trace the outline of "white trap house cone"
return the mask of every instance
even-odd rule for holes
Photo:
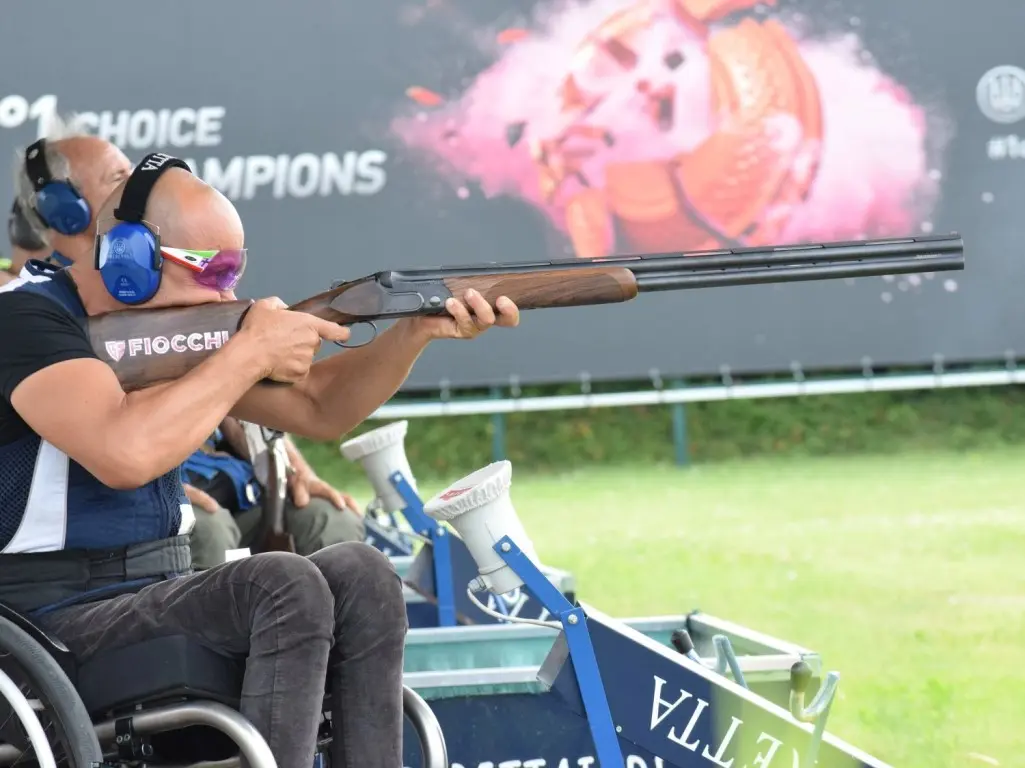
[[[398,421],[372,430],[341,444],[340,450],[344,458],[350,461],[360,462],[384,510],[390,513],[398,512],[405,508],[405,503],[392,484],[389,478],[394,472],[400,472],[413,489],[417,491],[417,484],[404,450],[404,440],[408,425],[408,421]]]
[[[503,595],[521,586],[524,582],[493,549],[495,543],[505,536],[509,536],[537,567],[541,567],[533,545],[515,511],[509,493],[512,469],[510,461],[501,461],[488,465],[453,484],[433,498],[425,505],[424,510],[432,519],[451,523],[466,545],[477,564],[479,572],[486,587],[495,594]]]

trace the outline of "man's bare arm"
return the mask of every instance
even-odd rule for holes
[[[408,376],[414,364],[431,339],[420,325],[407,321],[399,321],[370,345],[334,355],[313,365],[306,379],[290,387],[257,386],[247,393],[230,412],[237,418],[317,440],[334,440],[354,428],[394,395]]]
[[[493,325],[512,327],[519,323],[519,309],[506,297],[498,297],[493,308],[476,290],[468,290],[462,302],[451,297],[445,304],[447,315],[412,318],[399,321],[370,345],[333,356],[314,365],[305,379],[288,388],[259,387],[246,395],[232,413],[239,418],[314,439],[333,440],[350,431],[394,395],[409,374],[418,357],[432,339],[472,339]]]
[[[112,370],[99,359],[74,359],[51,365],[26,378],[12,391],[11,404],[32,430],[76,461],[107,486],[126,489],[139,487],[181,464],[215,429],[238,399],[264,376],[266,365],[258,347],[260,340],[241,331],[216,353],[180,380],[126,395]]]
[[[314,355],[322,340],[344,340],[349,333],[336,325],[302,313],[288,312],[282,300],[270,297],[253,303],[240,330],[224,347],[178,381],[126,395],[112,370],[96,358],[75,358],[44,367],[22,380],[10,394],[13,407],[36,433],[72,457],[98,479],[115,488],[137,488],[177,466],[204,443],[240,397],[264,377],[291,383],[307,379]]]
[[[252,456],[250,455],[249,446],[242,426],[237,419],[229,416],[223,420],[219,426],[225,441],[237,455],[247,461],[252,462]]]

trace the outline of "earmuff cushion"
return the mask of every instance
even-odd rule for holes
[[[16,199],[8,218],[8,239],[14,245],[29,251],[43,250],[47,244],[39,238]]]
[[[154,254],[159,251],[159,243],[155,235],[144,225],[123,222],[116,225],[97,241],[97,266],[104,284],[109,293],[120,302],[129,305],[141,304],[153,298],[160,286],[161,274],[159,268],[154,270]]]

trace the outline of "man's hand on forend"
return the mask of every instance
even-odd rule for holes
[[[473,339],[492,326],[515,327],[519,322],[519,310],[513,301],[503,296],[496,300],[497,317],[495,311],[478,291],[472,289],[466,292],[463,302],[451,297],[446,303],[446,309],[450,316],[434,316],[418,317],[414,319],[427,333],[429,338],[436,339],[448,338],[457,339]]]

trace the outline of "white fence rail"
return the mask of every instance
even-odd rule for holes
[[[790,381],[773,381],[667,388],[622,392],[543,396],[459,399],[444,399],[426,402],[397,402],[385,404],[369,417],[386,420],[447,416],[485,415],[528,412],[674,404],[742,399],[756,399],[804,396],[996,386],[1025,384],[1025,370],[1009,366],[1001,369],[948,372],[941,369],[928,372],[907,374],[854,376],[843,378],[796,378]]]

